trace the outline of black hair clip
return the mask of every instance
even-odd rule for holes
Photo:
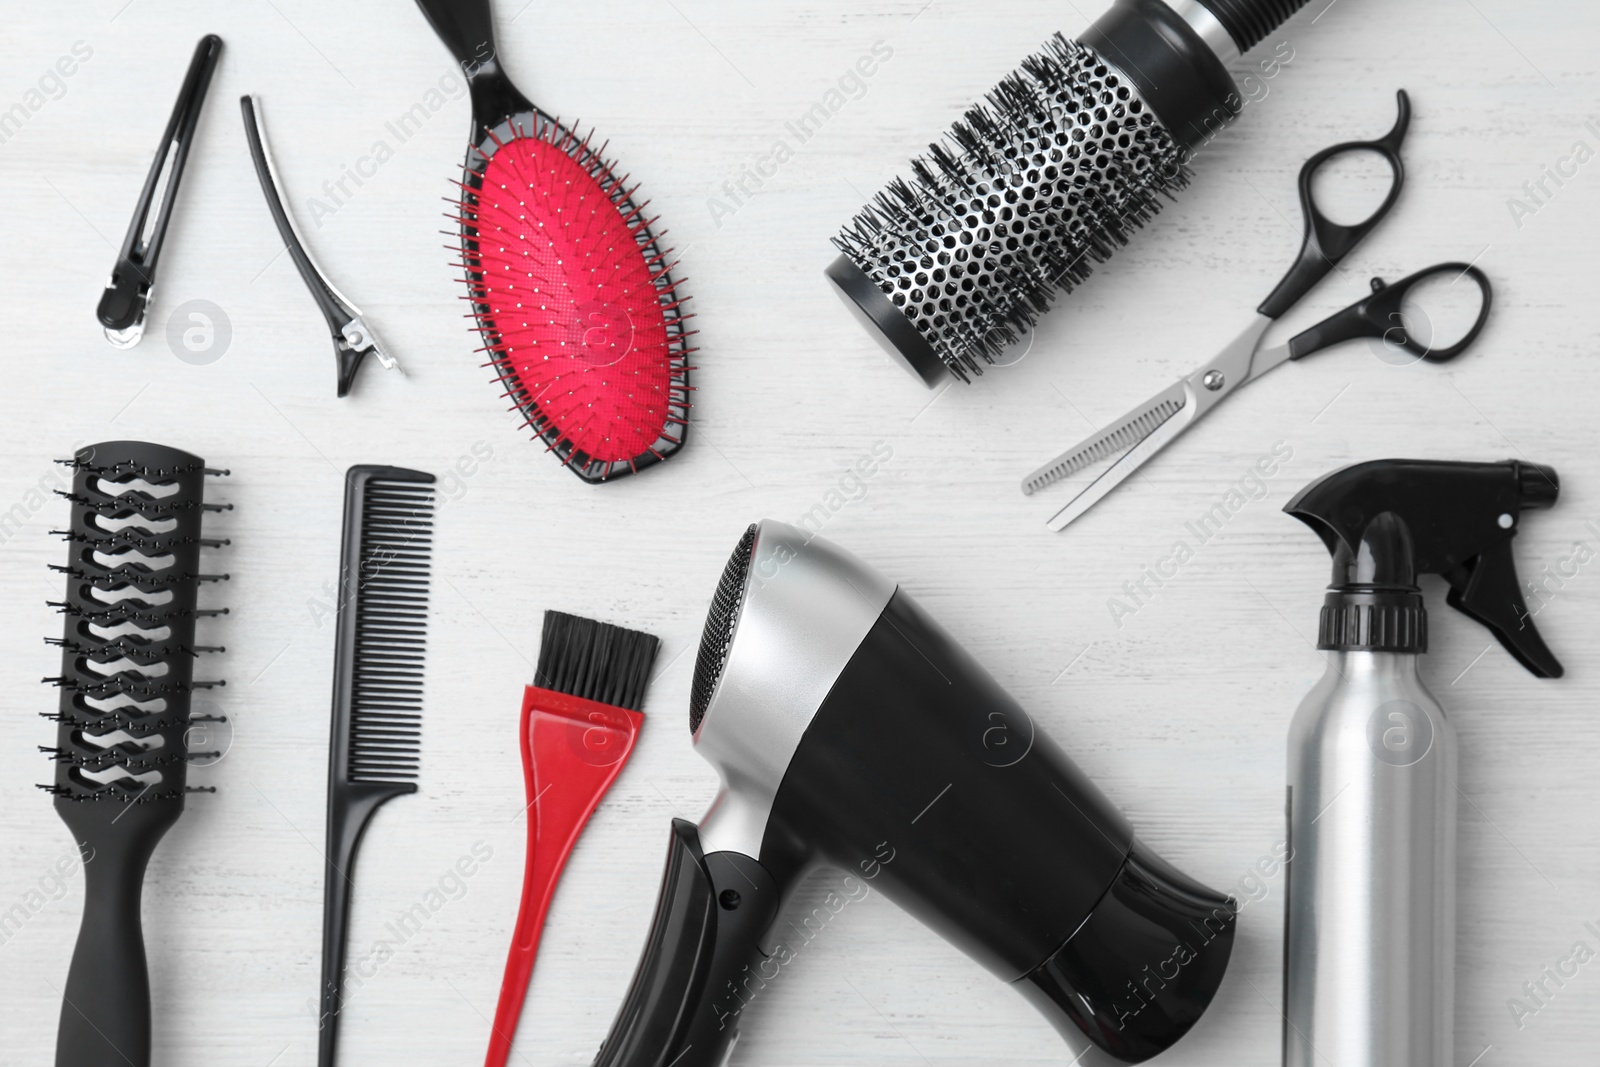
[[[138,201],[125,239],[96,311],[108,341],[116,348],[132,348],[141,339],[159,255],[203,103],[223,45],[220,37],[208,34],[199,41]],[[151,204],[164,173],[166,177],[160,209],[149,235],[145,234]]]
[[[398,360],[384,350],[356,307],[332,284],[311,257],[285,202],[269,148],[257,100],[245,94],[240,101],[249,148],[266,201],[280,235],[303,280],[326,320],[334,346],[337,364],[337,396],[346,397],[365,356],[371,353],[385,369],[398,369]]]

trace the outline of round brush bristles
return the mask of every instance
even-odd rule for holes
[[[665,458],[682,444],[688,416],[688,337],[683,297],[670,274],[669,251],[659,247],[643,205],[597,149],[553,121],[530,115],[510,123],[517,135],[503,140],[490,133],[487,154],[475,148],[462,191],[460,214],[469,297],[498,378],[526,422],[566,464],[588,480],[601,480]]]
[[[877,286],[963,381],[1025,335],[1061,291],[1070,292],[1160,208],[1163,197],[1188,184],[1183,147],[1160,122],[1127,79],[1090,48],[1057,35],[966,114],[928,154],[913,161],[911,180],[894,179],[833,241]]]

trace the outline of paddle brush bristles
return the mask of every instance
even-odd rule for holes
[[[509,138],[490,131],[469,151],[453,219],[460,227],[466,295],[498,381],[527,426],[579,477],[594,482],[634,472],[668,457],[684,444],[689,408],[690,337],[686,300],[672,274],[671,250],[662,247],[637,192],[596,147],[556,121],[534,111],[508,122]]]
[[[652,635],[556,611],[545,611],[535,686],[612,706],[640,711],[650,679],[650,671],[659,649],[659,640]]]

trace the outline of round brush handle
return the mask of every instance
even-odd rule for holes
[[[1229,33],[1241,53],[1247,52],[1258,44],[1307,3],[1307,0],[1198,0],[1201,4],[1211,12]]]
[[[759,973],[760,941],[776,918],[780,893],[774,878],[753,858],[730,852],[702,854],[697,826],[684,820],[674,820],[668,861],[656,912],[638,969],[613,1026],[594,1062],[594,1067],[720,1067],[737,1032],[741,1011],[772,976]]]

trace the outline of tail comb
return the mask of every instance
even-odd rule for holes
[[[416,792],[419,767],[423,665],[434,503],[434,475],[395,467],[359,465],[347,470],[337,618],[330,754],[323,940],[319,1067],[332,1067],[336,1052],[353,864],[360,837],[377,808],[392,798]]]

